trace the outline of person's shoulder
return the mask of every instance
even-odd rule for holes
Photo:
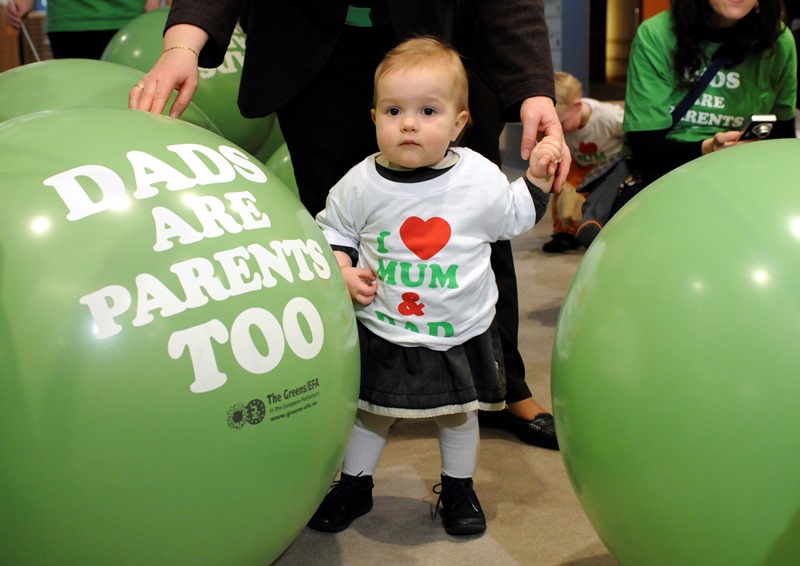
[[[492,161],[480,153],[467,147],[458,146],[449,148],[454,151],[459,155],[459,163],[457,164],[463,172],[468,172],[469,175],[475,175],[479,173],[485,175],[503,177],[505,176],[501,169]]]
[[[375,158],[380,153],[376,153],[365,158],[351,167],[339,180],[334,187],[341,191],[345,187],[352,188],[361,186],[372,179],[371,172],[375,171]]]
[[[345,177],[363,177],[368,175],[372,171],[376,170],[376,159],[379,154],[379,151],[361,160],[351,167],[345,175]]]
[[[482,155],[475,151],[467,147],[463,146],[452,146],[448,149],[458,154],[460,158],[472,159],[476,156],[483,157]]]
[[[664,10],[642,21],[638,29],[660,30],[665,28],[670,29],[672,25],[671,18],[671,10]]]
[[[776,43],[779,50],[783,52],[787,52],[796,51],[796,42],[794,34],[789,27],[782,23],[781,25],[782,29]]]
[[[624,101],[621,100],[617,102],[603,101],[599,101],[593,106],[593,111],[607,116],[617,117],[618,116],[621,121],[622,116],[624,113]]]
[[[622,134],[622,126],[624,118],[624,109],[621,105],[609,102],[599,102],[593,109],[586,126],[596,135],[601,135],[602,132],[611,137],[620,137]]]
[[[670,10],[665,10],[643,21],[637,29],[631,48],[629,67],[640,65],[646,62],[650,65],[657,65],[668,64],[676,44],[676,38],[673,30]]]
[[[489,165],[496,168],[497,166],[486,157],[480,153],[467,147],[461,146],[456,146],[449,149],[459,154],[459,159],[472,166],[485,166]]]
[[[670,12],[669,10],[665,10],[651,17],[644,20],[637,28],[636,36],[639,40],[658,41],[674,37]]]

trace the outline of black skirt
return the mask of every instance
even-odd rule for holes
[[[423,347],[407,347],[394,344],[374,334],[361,324],[358,324],[361,356],[361,376],[359,408],[376,414],[406,418],[421,418],[479,410],[500,410],[504,408],[506,395],[505,374],[499,335],[494,321],[488,330],[462,344],[443,351],[433,350]]]

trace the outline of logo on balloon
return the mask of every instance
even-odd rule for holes
[[[270,393],[266,395],[266,403],[260,399],[254,399],[245,405],[238,403],[228,410],[227,419],[228,426],[234,429],[242,429],[246,424],[257,425],[261,423],[268,413],[272,422],[288,418],[317,406],[318,402],[316,398],[320,396],[320,383],[318,379],[312,377],[304,385],[291,389],[285,389],[280,393]]]
[[[266,413],[266,407],[263,401],[259,399],[254,399],[245,405],[237,404],[230,408],[228,412],[227,419],[228,426],[235,429],[242,429],[245,424],[257,425],[263,420]]]

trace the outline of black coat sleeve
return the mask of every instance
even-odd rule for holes
[[[672,140],[667,138],[670,129],[662,130],[627,132],[627,139],[635,163],[645,180],[651,181],[702,155],[702,141],[688,142]],[[771,139],[796,137],[794,120],[777,121],[769,138]]]
[[[242,3],[238,0],[220,0],[216,1],[190,0],[173,0],[168,16],[165,29],[178,24],[191,24],[203,29],[210,37],[201,52],[198,63],[202,68],[215,68],[222,64],[229,44],[239,17]]]
[[[520,105],[527,98],[539,95],[555,99],[553,69],[548,28],[545,16],[543,0],[459,0],[457,4],[457,47],[474,65],[496,96],[502,119],[507,122],[518,122]]]

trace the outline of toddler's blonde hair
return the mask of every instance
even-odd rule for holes
[[[559,71],[554,73],[556,100],[556,104],[557,108],[563,108],[572,104],[583,96],[582,82],[568,72]]]
[[[377,88],[380,79],[394,72],[405,72],[416,69],[437,69],[443,71],[452,85],[452,90],[457,112],[468,111],[468,81],[467,74],[457,51],[433,37],[423,36],[404,41],[388,52],[376,70],[374,80],[373,108],[376,104]]]

